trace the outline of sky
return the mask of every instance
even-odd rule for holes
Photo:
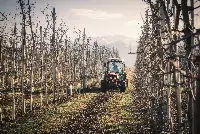
[[[144,16],[146,4],[141,0],[30,0],[31,4],[32,3],[36,2],[34,11],[36,15],[33,15],[33,18],[38,16],[37,21],[45,22],[45,15],[41,13],[49,3],[49,9],[45,12],[50,14],[54,6],[57,14],[57,21],[56,19],[57,24],[61,23],[61,18],[71,30],[74,26],[82,31],[85,27],[87,34],[94,37],[98,36],[117,35],[123,35],[137,40],[141,31],[140,27],[142,26],[142,20],[141,16],[145,17]],[[18,13],[20,11],[15,9],[20,7],[18,6],[20,5],[15,2],[19,0],[0,0],[0,12],[5,13],[11,12],[11,14]],[[195,24],[198,25],[198,29],[200,27],[200,23],[196,23],[200,21],[199,16],[195,16]],[[195,10],[195,14],[198,13],[200,14],[200,9]],[[200,2],[195,2],[195,6],[200,4]],[[20,17],[18,17],[17,22],[21,22]],[[180,0],[179,1],[180,4]]]
[[[46,7],[48,2],[50,8],[48,12],[50,12],[54,6],[57,14],[57,19],[58,25],[62,18],[69,28],[73,29],[74,26],[81,30],[86,27],[86,32],[92,36],[96,37],[97,36],[118,35],[122,35],[136,39],[139,35],[140,31],[140,27],[142,23],[141,15],[143,15],[145,10],[145,3],[141,0],[29,0],[32,2],[36,2],[34,11],[37,17],[39,16],[40,21],[44,21],[44,15],[40,12]],[[16,4],[16,0],[0,0],[0,12],[11,12],[12,14],[20,11],[15,9],[20,6]]]

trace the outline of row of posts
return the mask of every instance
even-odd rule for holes
[[[55,14],[56,16],[55,8],[53,8],[52,16],[53,20],[53,26],[52,31],[53,29],[52,44],[54,57],[53,62],[53,102],[55,105],[56,95],[56,61],[55,63],[56,58],[55,43],[55,22],[56,18]],[[82,88],[85,89],[86,89],[86,84],[85,67],[85,49],[84,51],[85,45],[85,29],[84,27],[83,40],[83,57],[82,61],[83,69],[83,75]],[[66,87],[66,96],[72,96],[73,93],[72,89],[73,91],[73,83],[70,83],[68,87]],[[22,100],[24,104],[22,108],[23,109],[23,113],[25,113],[25,102],[23,86],[23,81],[22,83]],[[3,109],[4,108],[0,107],[0,120],[2,123],[3,119]],[[40,97],[41,101],[40,105],[42,108],[42,104],[43,98],[42,93],[40,93]],[[15,113],[16,112],[12,113],[12,119],[15,119]],[[14,110],[11,111],[15,111],[15,106],[14,106]],[[15,104],[14,102],[13,105],[16,105]],[[24,72],[24,67],[23,70]],[[31,97],[32,99],[32,96]]]

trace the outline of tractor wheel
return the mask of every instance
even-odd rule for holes
[[[125,92],[126,88],[126,86],[125,82],[123,82],[120,88],[120,92]]]
[[[101,80],[101,90],[102,92],[106,92],[107,91],[106,88],[106,84],[104,80]]]

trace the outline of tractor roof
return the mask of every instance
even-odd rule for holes
[[[109,58],[108,61],[122,61],[121,58]]]

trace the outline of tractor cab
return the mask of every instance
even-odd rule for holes
[[[109,59],[106,64],[105,62],[104,65],[105,69],[106,67],[106,73],[109,74],[120,74],[124,73],[125,69],[125,65],[123,61],[121,59],[117,58],[111,58],[113,59]]]
[[[125,69],[125,64],[122,59],[116,58],[111,58],[105,63],[104,64],[105,71],[104,74],[104,80],[102,80],[102,90],[105,90],[107,88],[112,88],[117,89],[115,88],[120,88],[120,91],[125,91],[125,89],[128,85],[127,86],[127,81]]]

